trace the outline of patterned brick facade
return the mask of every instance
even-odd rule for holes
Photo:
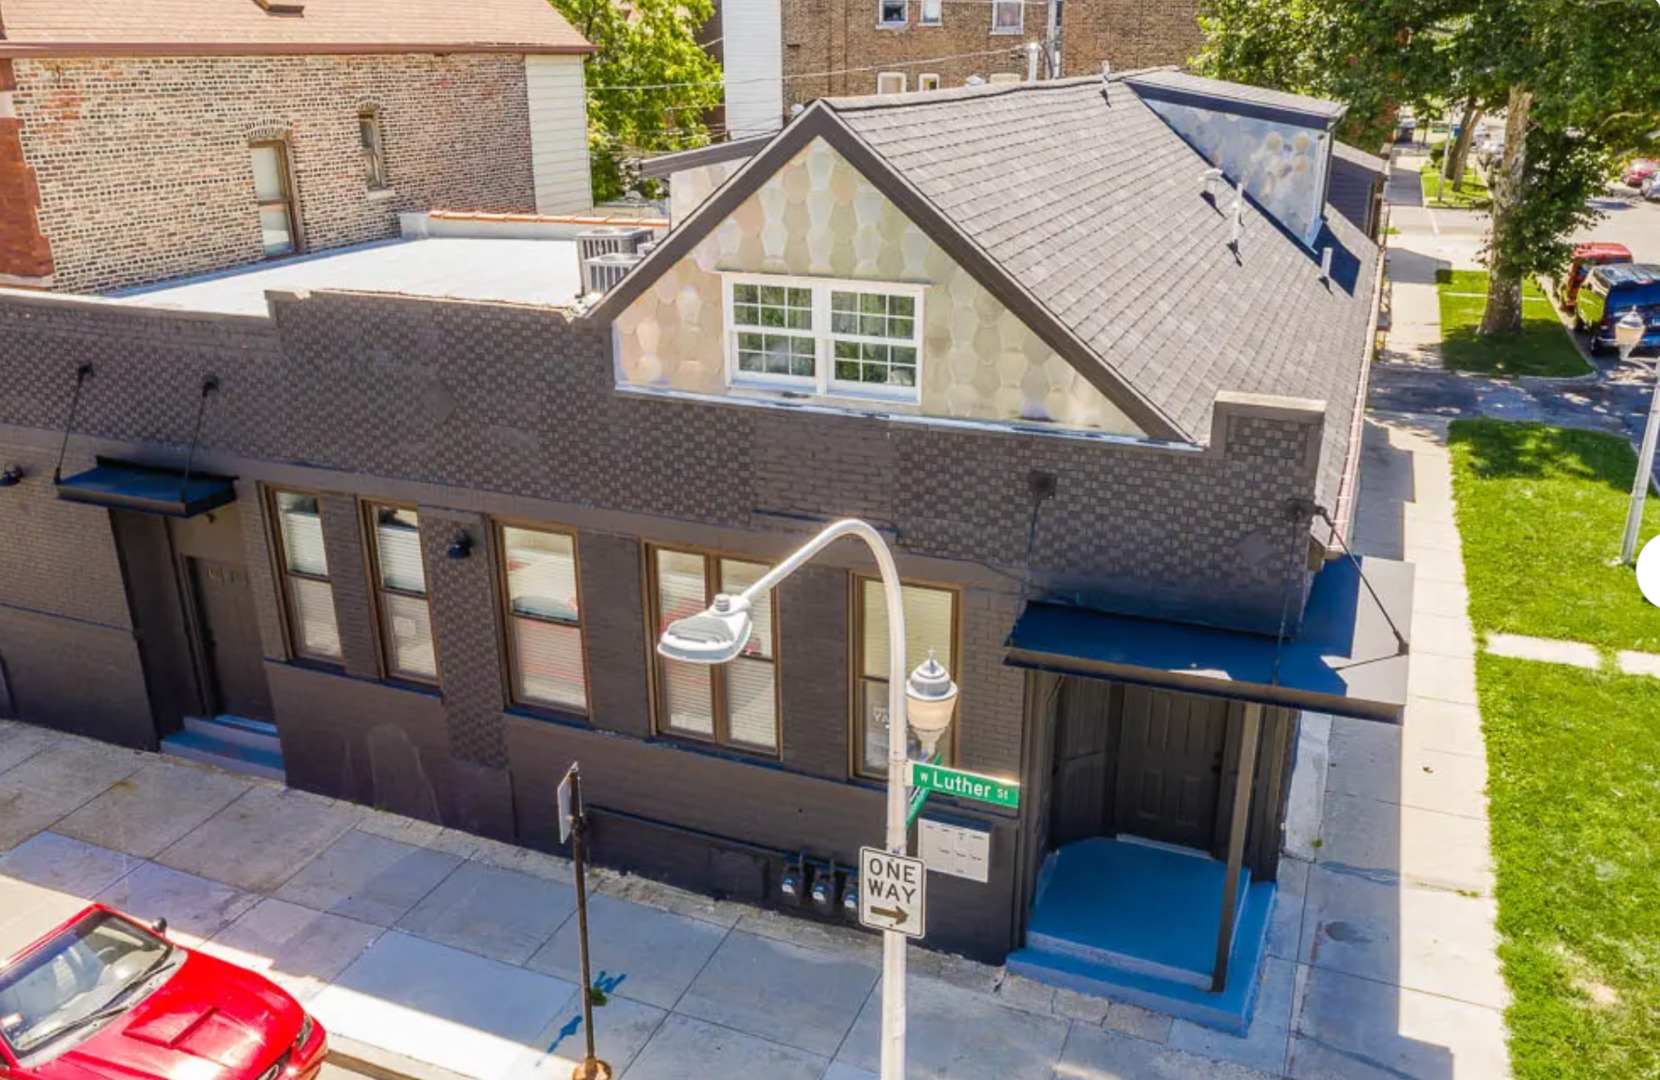
[[[53,268],[49,243],[40,230],[37,213],[39,194],[34,171],[24,159],[21,122],[14,115],[15,79],[12,60],[0,58],[0,283],[39,286],[49,284]],[[5,36],[0,26],[0,41]]]
[[[943,87],[960,86],[970,77],[1012,72],[1024,78],[1028,70],[1027,44],[1045,39],[1049,9],[1046,0],[1031,0],[1021,5],[1023,22],[1020,31],[992,33],[993,5],[989,2],[959,3],[943,0],[939,25],[921,23],[923,0],[908,0],[905,26],[879,26],[877,0],[782,0],[783,63],[786,105],[822,97],[875,94],[878,70],[904,71],[907,89],[916,90],[920,73],[939,74]],[[1197,0],[1076,0],[1065,5],[1061,55],[1064,76],[1097,74],[1104,60],[1120,71],[1160,65],[1185,66],[1202,45]]]
[[[250,263],[263,258],[249,143],[277,137],[287,141],[303,244],[312,251],[396,236],[399,211],[443,207],[525,213],[536,209],[524,57],[511,54],[391,55],[21,59],[15,63],[14,122],[0,114],[0,255],[27,242],[24,212],[11,204],[30,189],[9,184],[6,127],[14,123],[39,192],[38,223],[55,269],[54,288],[95,292]],[[390,191],[369,191],[360,145],[358,111],[371,107],[380,111]]]
[[[1004,640],[1025,596],[1081,598],[1273,632],[1289,569],[1306,549],[1306,527],[1284,517],[1284,502],[1313,493],[1319,414],[1223,406],[1208,450],[1127,443],[1110,438],[692,401],[615,389],[608,335],[553,309],[322,292],[277,298],[273,320],[157,312],[54,297],[0,299],[0,463],[21,460],[29,474],[21,487],[0,491],[0,513],[33,522],[24,542],[0,546],[0,666],[21,669],[17,711],[28,719],[66,725],[74,708],[109,716],[104,736],[143,744],[143,685],[137,665],[107,661],[109,703],[90,702],[84,657],[132,648],[118,558],[100,511],[54,500],[49,469],[78,362],[94,364],[71,445],[72,466],[99,454],[182,465],[202,371],[217,371],[223,387],[209,404],[198,469],[238,477],[242,527],[290,784],[549,849],[558,845],[552,793],[565,766],[578,758],[599,817],[595,847],[603,861],[738,895],[764,897],[780,851],[850,863],[859,844],[880,834],[882,789],[849,778],[849,571],[870,566],[855,545],[841,545],[780,591],[781,757],[757,761],[652,735],[644,544],[693,545],[771,561],[793,548],[816,521],[857,512],[890,532],[904,575],[961,589],[959,761],[973,769],[1018,776],[1026,767],[1023,673],[1004,664]],[[590,688],[590,715],[548,718],[508,706],[489,520],[499,516],[576,528]],[[373,597],[365,574],[362,497],[418,505],[442,684],[437,693],[379,679]],[[318,490],[345,663],[331,670],[289,660],[256,490],[263,484]],[[996,960],[1014,943],[1018,818],[1015,814],[943,800],[938,807],[993,829],[992,881],[931,881],[930,944]],[[1058,487],[1029,535],[1031,471],[1054,473]],[[448,543],[464,531],[475,541],[470,558],[448,559]],[[38,624],[49,653],[7,629]]]

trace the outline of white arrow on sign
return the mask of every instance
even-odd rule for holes
[[[861,924],[873,929],[896,931],[915,938],[923,938],[925,931],[925,895],[926,867],[923,860],[890,853],[878,848],[861,847],[860,854],[859,902]]]

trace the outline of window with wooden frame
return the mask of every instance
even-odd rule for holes
[[[570,533],[555,530],[498,524],[497,535],[502,567],[510,664],[511,698],[516,704],[586,712],[588,707],[583,636],[580,619],[576,538]]]
[[[1024,0],[992,0],[992,34],[1008,33],[1021,33],[1024,29]]]
[[[358,117],[360,147],[364,166],[366,185],[370,191],[383,191],[390,187],[387,170],[382,119],[379,108],[370,107],[359,110]]]
[[[368,504],[373,579],[381,625],[383,669],[389,677],[433,684],[439,679],[417,512],[413,508],[376,504]]]
[[[920,284],[729,273],[725,275],[725,315],[727,373],[729,384],[916,402],[921,382],[924,286]]]
[[[775,756],[779,749],[777,645],[772,593],[756,599],[753,609],[753,630],[742,654],[725,665],[702,665],[673,661],[657,656],[657,732]],[[737,594],[760,578],[769,568],[764,565],[711,554],[660,547],[648,548],[652,641],[672,622],[708,608],[717,593]]]
[[[905,92],[907,83],[906,73],[900,72],[880,72],[877,76],[877,82],[876,91],[878,95],[900,94]]]
[[[318,497],[305,493],[272,489],[269,502],[276,526],[274,530],[290,648],[296,657],[334,663],[342,660],[342,648],[338,629]]]
[[[887,611],[884,586],[878,578],[854,577],[853,618],[854,637],[852,663],[854,682],[853,755],[856,775],[879,780],[887,778],[889,681],[891,677]],[[932,656],[960,683],[961,676],[957,669],[958,607],[959,595],[955,590],[905,583],[902,587],[905,619],[907,664],[913,669]],[[955,725],[937,747],[942,763],[950,764],[954,757]],[[920,743],[913,737],[907,752],[913,758],[920,756]],[[908,671],[896,674],[901,680],[909,676]]]
[[[264,255],[275,258],[298,253],[300,245],[287,144],[279,139],[253,143],[250,148],[255,191]]]

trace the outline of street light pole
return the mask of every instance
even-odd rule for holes
[[[1640,532],[1644,505],[1653,470],[1657,439],[1660,439],[1660,361],[1656,361],[1656,381],[1651,389],[1651,400],[1628,509],[1621,549],[1621,562],[1626,565],[1633,564]],[[1615,339],[1623,361],[1629,362],[1632,353],[1641,342],[1646,328],[1646,321],[1636,308],[1627,310],[1615,325]]]
[[[857,519],[843,519],[832,524],[736,596],[717,595],[712,607],[699,614],[672,622],[661,634],[656,651],[668,659],[703,664],[726,663],[740,655],[752,629],[751,609],[755,599],[770,591],[833,542],[849,535],[864,542],[876,560],[883,587],[889,633],[888,758],[886,849],[890,854],[905,855],[908,843],[909,776],[905,621],[901,583],[893,556],[884,538],[872,525]],[[881,1080],[904,1080],[906,1036],[906,935],[898,930],[883,930]],[[911,678],[918,685],[919,731],[935,736],[946,725],[957,691],[932,659]]]

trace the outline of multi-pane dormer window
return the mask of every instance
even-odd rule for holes
[[[907,283],[889,283],[729,274],[726,279],[726,347],[728,382],[735,387],[789,390],[805,393],[917,401],[923,362],[922,329],[923,286]]]

